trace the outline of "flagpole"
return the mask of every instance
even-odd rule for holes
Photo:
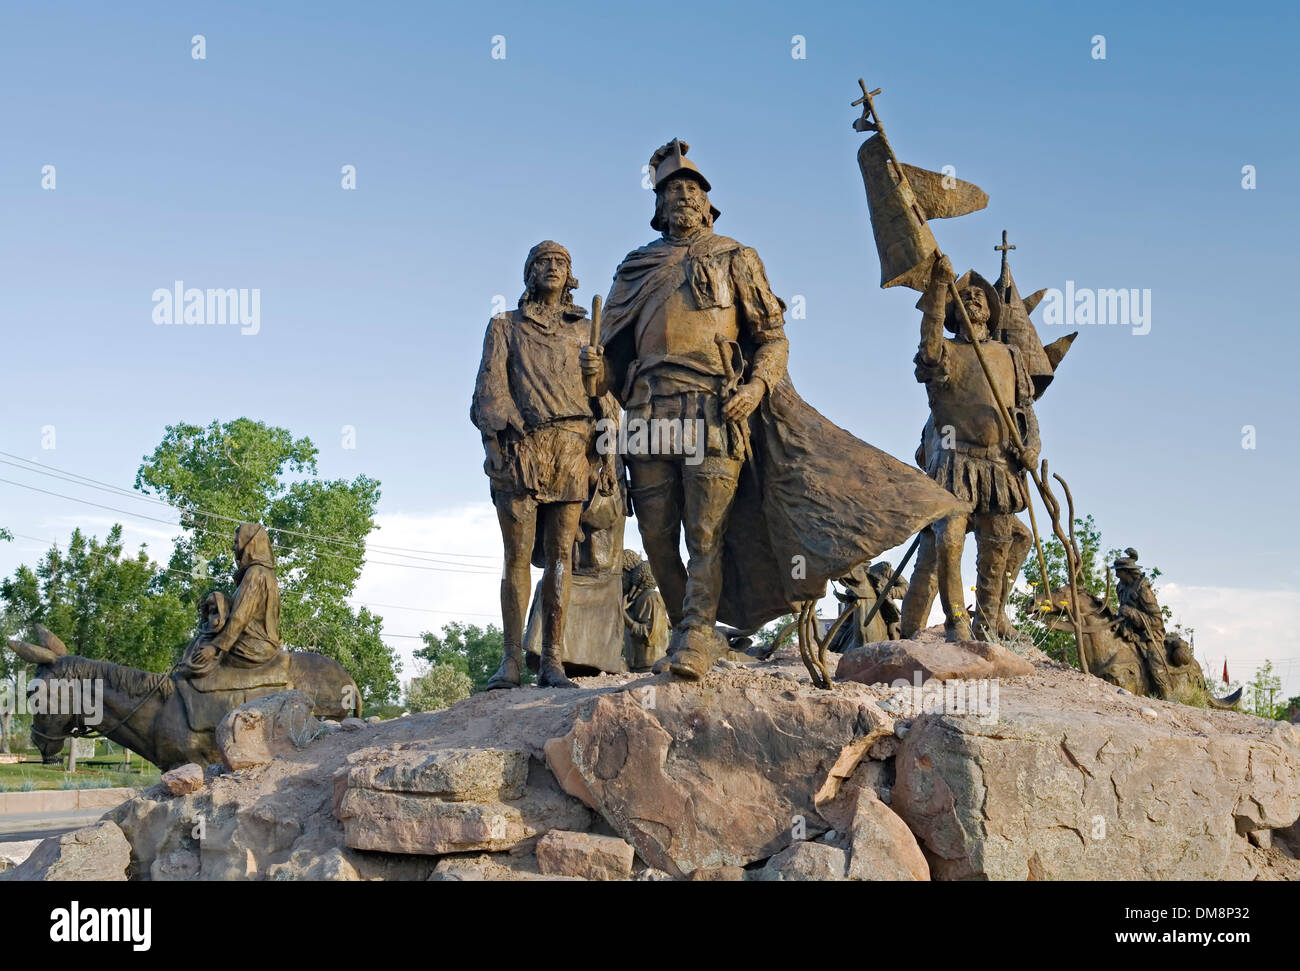
[[[948,280],[948,290],[959,311],[965,334],[975,351],[977,360],[995,403],[997,412],[1017,450],[1023,454],[1024,443],[997,387],[982,349],[973,338],[970,320],[954,280]],[[869,91],[862,77],[858,82],[863,95],[850,106],[863,106],[863,115],[854,125],[855,130],[875,132],[881,139],[900,181],[906,181],[906,177],[887,137],[874,105],[874,97],[884,89]],[[1064,531],[1053,516],[1053,527],[1065,551],[1071,600],[1071,621],[1075,629],[1077,650],[1083,672],[1090,673],[1085,656],[1076,585],[1076,573],[1079,566],[1071,546],[1062,535]],[[1036,522],[1031,495],[1025,484],[1023,471],[1021,480],[1040,570],[1040,578],[1049,604],[1051,596],[1047,567]],[[1026,468],[1050,513],[1052,506],[1048,499],[1043,481],[1036,469]],[[931,229],[931,237],[935,239],[935,261],[945,258]]]

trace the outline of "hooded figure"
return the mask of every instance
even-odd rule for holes
[[[176,670],[176,676],[184,678],[199,678],[211,673],[217,666],[219,657],[215,649],[203,650],[211,647],[213,639],[225,626],[229,616],[229,598],[221,591],[215,590],[208,593],[199,604],[199,623],[197,636],[188,645]]]
[[[279,636],[280,600],[271,545],[267,531],[259,524],[245,523],[238,528],[233,548],[237,564],[236,581],[238,585],[226,624],[212,640],[212,645],[222,654],[221,663],[241,667],[254,667],[272,660],[282,648]]]

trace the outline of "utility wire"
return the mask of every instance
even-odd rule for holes
[[[45,465],[12,453],[0,450],[0,455],[26,464],[19,465],[15,462],[0,460],[2,464],[59,478],[70,477],[82,484],[118,495],[173,508],[171,504],[161,499],[77,473]],[[331,542],[356,548],[367,548],[396,555],[411,553],[471,559],[495,559],[492,555],[460,553],[391,546],[382,544],[362,543],[349,538],[314,534],[277,527],[277,532],[325,542]],[[184,512],[240,523],[240,519],[196,508]]]

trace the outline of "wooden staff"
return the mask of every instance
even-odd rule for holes
[[[592,303],[590,346],[600,347],[600,339],[602,304],[602,297],[598,294],[593,296]],[[599,389],[599,375],[589,375],[584,378],[587,394],[591,397],[597,397]]]

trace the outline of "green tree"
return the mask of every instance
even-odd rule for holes
[[[338,660],[357,681],[367,706],[382,705],[398,698],[400,661],[381,638],[382,620],[365,609],[353,610],[347,603],[363,568],[365,538],[375,527],[374,510],[380,496],[379,482],[362,475],[353,480],[323,480],[315,464],[318,451],[308,438],[295,439],[288,430],[242,418],[226,423],[168,425],[163,440],[139,468],[134,485],[143,492],[157,494],[179,510],[183,533],[176,541],[167,583],[188,604],[196,604],[208,589],[230,586],[234,568],[231,545],[238,522],[262,522],[273,541],[282,596],[281,636],[289,647],[314,650]]]
[[[1073,632],[1049,630],[1037,616],[1038,606],[1035,601],[1043,587],[1037,552],[1031,548],[1021,572],[1028,589],[1013,590],[1009,599],[1015,616],[1015,626],[1051,657],[1077,667],[1078,659]],[[1102,538],[1093,516],[1075,519],[1075,537],[1080,553],[1081,564],[1078,589],[1081,596],[1086,593],[1105,598],[1110,609],[1118,609],[1118,596],[1109,565],[1122,554],[1120,549],[1112,548],[1103,553]],[[1056,537],[1043,534],[1042,539],[1043,556],[1048,570],[1047,591],[1060,590],[1069,586],[1065,547]],[[1188,638],[1193,634],[1193,629],[1173,622],[1171,607],[1161,604],[1167,630]],[[1163,573],[1157,566],[1142,569],[1156,591],[1155,582]]]
[[[1271,660],[1266,660],[1262,666],[1257,668],[1251,680],[1246,683],[1243,701],[1245,710],[1259,717],[1269,719],[1285,718],[1288,703],[1280,697],[1282,688],[1281,679],[1275,674]]]
[[[29,635],[33,625],[39,622],[57,634],[73,653],[152,671],[163,671],[179,657],[196,624],[196,611],[167,586],[165,569],[150,560],[143,547],[132,557],[123,553],[121,525],[114,525],[102,542],[75,529],[65,551],[53,546],[34,568],[22,564],[12,576],[0,582],[0,597],[9,625]]]
[[[447,665],[468,676],[475,692],[482,691],[500,663],[503,651],[503,635],[501,629],[491,623],[485,628],[458,622],[450,622],[444,625],[440,635],[425,631],[421,635],[425,645],[413,652],[415,657],[432,665]],[[534,683],[536,677],[525,668],[522,679],[525,684]]]
[[[440,710],[469,697],[473,689],[473,683],[467,674],[451,664],[433,664],[426,667],[407,683],[405,691],[405,705],[409,712],[423,712]]]
[[[777,638],[795,619],[794,614],[787,614],[765,625],[752,636],[754,653],[764,653],[771,649],[773,644]],[[783,642],[783,647],[797,642],[797,630],[792,628],[787,634]]]

